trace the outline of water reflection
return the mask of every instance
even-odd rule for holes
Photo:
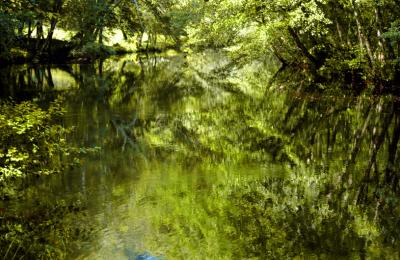
[[[189,56],[115,58],[93,64],[85,64],[16,69],[3,75],[4,96],[44,98],[61,93],[67,96],[67,112],[63,125],[76,127],[68,139],[76,147],[99,148],[98,153],[89,153],[81,158],[81,166],[46,180],[33,194],[38,195],[23,203],[29,206],[43,194],[52,194],[53,200],[79,200],[85,205],[77,213],[71,212],[62,219],[67,225],[92,227],[80,239],[70,244],[69,254],[72,258],[103,259],[113,258],[134,259],[144,252],[169,259],[184,258],[190,259],[279,258],[307,257],[384,258],[399,254],[398,185],[399,160],[397,151],[400,135],[399,99],[395,97],[364,97],[337,92],[329,95],[308,92],[284,73],[275,74],[261,62],[242,65],[232,64],[226,56],[207,53]]]

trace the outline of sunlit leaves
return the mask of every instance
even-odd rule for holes
[[[326,26],[332,23],[324,14],[323,10],[318,6],[317,1],[309,1],[304,3],[303,3],[297,8],[288,14],[289,18],[288,24],[292,27],[296,27],[301,28],[301,31],[309,33],[314,36],[318,36],[327,33],[328,31]]]
[[[392,43],[396,43],[400,42],[400,20],[397,20],[393,22],[390,27],[387,31],[388,32],[383,33],[382,37],[383,37],[390,40]]]
[[[34,174],[47,174],[59,170],[61,166],[59,163],[59,157],[63,152],[65,148],[65,139],[61,136],[68,131],[58,125],[53,125],[54,120],[62,113],[59,101],[53,103],[47,111],[40,108],[35,104],[31,102],[23,102],[18,104],[1,102],[0,109],[2,112],[0,119],[0,130],[2,134],[0,137],[1,148],[0,146],[0,185],[3,186],[6,179],[23,177]]]

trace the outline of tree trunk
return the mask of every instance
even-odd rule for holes
[[[342,46],[344,45],[343,42],[344,42],[343,37],[342,29],[338,21],[336,19],[336,30],[340,40]]]
[[[99,44],[102,45],[103,43],[103,27],[104,26],[100,25],[99,32]]]
[[[391,46],[388,43],[382,36],[383,27],[382,24],[382,18],[380,6],[376,3],[375,4],[375,15],[377,26],[377,31],[378,43],[381,50],[381,54],[379,54],[383,57],[380,57],[382,62],[386,63],[386,62],[387,57],[388,55],[391,60],[393,55],[391,54],[392,50]],[[387,55],[386,55],[386,51],[389,54]]]
[[[53,18],[50,23],[50,28],[48,32],[46,40],[41,49],[41,54],[43,54],[46,50],[49,54],[50,53],[52,41],[52,38],[54,33],[55,27],[56,29],[57,20]]]
[[[41,40],[43,39],[43,31],[42,22],[40,21],[38,21],[36,25],[36,39],[35,52],[37,55],[37,51],[39,50]]]
[[[38,40],[43,39],[43,26],[42,21],[38,21],[36,27],[37,27],[36,30],[36,37]]]
[[[25,23],[24,22],[20,22],[18,25],[18,36],[23,36],[23,30]]]
[[[271,45],[272,51],[276,58],[281,62],[282,66],[284,66],[288,64],[286,60],[280,55],[278,51],[274,45]]]
[[[367,56],[369,63],[372,68],[374,67],[374,60],[373,56],[369,42],[364,33],[364,29],[360,21],[359,16],[358,10],[357,10],[355,1],[353,0],[352,1],[352,5],[353,13],[357,26],[357,32],[359,40],[360,48],[362,50],[365,48],[367,52]]]
[[[292,37],[295,42],[297,47],[301,50],[302,54],[311,62],[315,65],[317,66],[318,64],[318,60],[312,55],[301,41],[297,33],[293,28],[289,26],[288,29],[289,33]]]
[[[139,32],[137,39],[137,49],[141,49],[142,47],[142,41],[144,32]]]
[[[32,25],[31,21],[29,21],[28,26],[28,32],[27,37],[29,41],[31,39],[32,29]]]

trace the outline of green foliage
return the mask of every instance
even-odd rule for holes
[[[76,49],[71,52],[71,56],[75,58],[84,57],[88,57],[92,59],[99,58],[101,57],[104,58],[116,53],[116,51],[111,47],[106,46],[95,42],[88,42],[80,48]]]
[[[0,33],[4,36],[0,41],[0,58],[14,63],[15,59],[10,59],[10,48],[19,47],[30,52],[30,59],[43,59],[50,60],[61,57],[66,59],[70,51],[75,50],[69,57],[74,57],[86,55],[90,58],[95,57],[102,57],[113,54],[109,47],[103,46],[108,41],[107,36],[121,30],[125,39],[132,44],[136,41],[139,48],[143,48],[144,38],[146,42],[146,50],[161,47],[176,47],[180,45],[180,37],[186,34],[185,27],[192,19],[187,16],[189,12],[178,2],[168,0],[162,1],[135,1],[129,0],[115,1],[101,0],[97,1],[89,0],[80,1],[74,0],[34,1],[9,1],[0,3]],[[72,40],[61,42],[62,48],[55,48],[52,43],[57,28],[64,29]],[[159,44],[160,40],[169,44]]]
[[[90,223],[84,223],[86,225],[76,226],[77,222],[72,222],[83,216],[84,205],[79,201],[67,202],[64,200],[60,200],[53,202],[43,200],[41,201],[36,201],[34,208],[26,208],[19,212],[7,212],[2,215],[2,220],[0,226],[0,231],[2,235],[0,238],[0,254],[6,259],[17,259],[21,258],[34,259],[65,259],[74,242],[78,239],[90,234],[92,227]],[[68,219],[73,214],[74,218]]]
[[[391,26],[387,32],[383,33],[383,37],[390,40],[393,43],[398,43],[396,42],[400,41],[400,20],[397,20],[391,24]]]
[[[143,1],[129,0],[114,1],[100,0],[63,0],[51,1],[47,6],[46,1],[37,1],[33,2],[24,0],[0,4],[0,32],[8,37],[3,37],[0,43],[0,55],[7,56],[17,34],[21,38],[31,38],[32,31],[36,28],[37,36],[46,40],[33,45],[19,44],[37,56],[51,55],[51,42],[55,27],[63,28],[73,35],[70,44],[66,44],[66,49],[74,49],[73,57],[85,55],[92,57],[103,57],[112,53],[103,46],[107,33],[121,30],[125,39],[135,44],[138,50],[154,50],[171,47],[180,48],[182,44],[193,49],[216,48],[224,48],[229,47],[236,57],[252,59],[268,56],[273,56],[283,64],[303,67],[308,66],[309,70],[321,77],[335,78],[335,69],[344,73],[357,73],[362,70],[365,79],[374,77],[394,80],[396,73],[399,56],[398,17],[397,1],[343,1],[321,0],[294,1],[274,0],[267,4],[258,0],[245,1],[241,0],[205,1],[201,0],[187,1],[166,0],[160,1],[147,0]],[[43,36],[43,26],[52,28]],[[317,70],[324,66],[323,72]]]
[[[24,102],[16,104],[9,102],[1,102],[0,107],[2,113],[0,116],[0,130],[2,134],[0,138],[1,147],[0,152],[0,185],[3,187],[1,197],[3,198],[8,196],[7,191],[8,185],[12,185],[13,180],[28,177],[35,175],[46,175],[58,172],[62,169],[61,159],[67,152],[67,148],[65,135],[70,131],[55,123],[62,113],[61,100],[57,100],[46,110],[39,108],[39,106],[31,102]]]
[[[46,108],[42,108],[34,102],[26,101],[20,103],[1,101],[0,106],[0,130],[1,134],[0,139],[0,202],[2,207],[0,214],[0,254],[6,259],[28,258],[53,259],[65,259],[69,249],[77,239],[82,239],[82,234],[89,234],[92,228],[90,222],[76,228],[74,221],[67,216],[72,216],[76,220],[84,209],[82,201],[75,198],[53,201],[41,198],[33,192],[32,184],[37,179],[46,175],[58,173],[77,162],[77,155],[96,152],[98,149],[73,148],[67,144],[66,137],[73,129],[63,127],[61,119],[65,112],[63,98],[59,97]],[[29,206],[18,208],[8,207],[9,203],[17,203],[30,200]]]
[[[14,41],[16,36],[15,33],[16,24],[13,16],[2,12],[1,7],[0,9],[0,35],[2,35],[1,39],[0,40],[0,60],[3,59],[7,59],[10,54],[10,50],[13,46]]]
[[[284,65],[298,66],[304,68],[305,66],[318,77],[328,79],[338,78],[338,74],[352,74],[363,73],[363,78],[357,81],[364,81],[368,78],[385,78],[390,81],[387,85],[394,84],[393,79],[396,74],[396,63],[398,59],[397,20],[399,14],[396,1],[332,1],[328,0],[286,1],[277,0],[266,3],[257,0],[247,1],[234,1],[226,0],[221,2],[208,1],[202,5],[201,11],[203,19],[196,25],[189,28],[190,41],[197,42],[200,46],[221,47],[230,47],[235,57],[246,57],[250,60],[272,54]]]

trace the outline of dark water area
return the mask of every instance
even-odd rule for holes
[[[49,244],[64,252],[67,259],[147,259],[226,259],[284,259],[289,258],[400,259],[400,216],[399,193],[400,161],[397,151],[400,135],[400,99],[390,96],[347,95],[340,91],[319,94],[303,91],[304,76],[275,74],[278,68],[267,61],[237,65],[221,53],[208,52],[188,55],[122,56],[91,64],[48,65],[25,65],[1,68],[1,99],[32,100],[44,106],[59,96],[63,96],[65,112],[62,123],[66,127],[73,127],[74,131],[66,137],[71,146],[82,150],[75,166],[64,170],[62,174],[40,178],[29,184],[23,200],[1,202],[3,209],[23,217],[39,205],[63,205],[64,210],[53,233],[61,234],[66,240],[50,239]]]

